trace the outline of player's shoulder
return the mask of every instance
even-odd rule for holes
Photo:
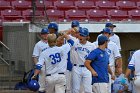
[[[118,39],[119,39],[119,36],[118,35],[114,33],[113,36],[114,37]]]
[[[110,40],[108,44],[108,45],[117,46],[117,44]]]
[[[135,55],[139,54],[140,56],[140,50],[136,50],[134,53],[134,55]]]
[[[98,46],[98,41],[94,41],[93,43],[97,48]]]

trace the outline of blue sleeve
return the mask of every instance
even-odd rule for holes
[[[70,39],[66,41],[70,44],[71,44],[72,47],[74,45],[74,41],[71,39]]]
[[[128,70],[129,69],[133,71],[135,71],[135,67],[133,66],[128,66]]]
[[[73,66],[70,59],[70,52],[68,53],[68,57],[67,62],[68,60],[67,65],[67,70],[72,71],[72,68]]]
[[[87,60],[93,60],[91,61],[95,60],[97,54],[94,50],[91,52],[90,53],[86,59]]]

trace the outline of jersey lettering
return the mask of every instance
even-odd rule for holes
[[[52,60],[52,62],[50,63],[55,64],[61,61],[61,58],[60,53],[56,53],[54,54],[53,54],[49,56]]]
[[[90,53],[90,51],[86,48],[81,47],[77,47],[76,49],[75,47],[75,51],[84,51],[88,53]]]

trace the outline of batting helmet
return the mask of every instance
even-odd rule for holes
[[[87,28],[79,28],[79,32],[81,36],[85,36],[83,37],[89,36],[89,32]]]
[[[77,20],[74,20],[73,22],[72,20],[71,27],[79,27],[80,25],[78,21]]]
[[[50,24],[49,22],[48,29],[52,29],[50,28],[55,29],[56,33],[58,31],[58,27],[57,23],[53,22],[51,22]]]
[[[41,30],[41,34],[49,34],[49,32],[48,28],[44,28]]]
[[[37,80],[30,80],[28,83],[28,88],[32,91],[37,91],[40,87],[39,82],[38,84]]]

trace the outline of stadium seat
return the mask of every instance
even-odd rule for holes
[[[119,9],[125,10],[136,9],[137,7],[135,3],[136,2],[125,0],[127,1],[124,0],[122,1],[117,1],[116,3],[116,7],[117,5]]]
[[[9,9],[13,8],[11,7],[13,6],[11,6],[9,1],[0,0],[0,10]]]
[[[36,17],[36,18],[40,18],[44,16],[44,13],[41,11],[35,11],[35,14],[33,14],[33,10],[30,9],[22,11],[22,16],[27,20],[31,20],[31,18]],[[33,17],[33,15],[34,15],[34,16]]]
[[[57,9],[62,10],[76,9],[75,5],[74,7],[74,2],[72,1],[59,0],[54,2],[54,7],[55,5]]]
[[[137,6],[139,10],[140,8],[140,2],[137,2]]]
[[[131,19],[134,20],[140,20],[140,10],[131,10],[129,11],[128,12],[128,13]]]
[[[5,21],[6,20],[14,20],[20,18],[22,18],[21,13],[21,11],[11,10],[7,9],[2,11],[1,10],[1,14]]]
[[[108,19],[108,16],[105,10],[98,10],[93,9],[89,10],[86,12],[89,19],[93,21],[100,21]]]
[[[123,20],[127,20],[129,17],[127,13],[127,11],[119,10],[111,10],[107,11],[107,13],[110,17],[112,20],[122,21]]]
[[[88,18],[85,11],[83,10],[69,10],[65,11],[65,17],[68,21],[69,19],[72,20],[84,20]]]
[[[44,11],[45,9],[46,6],[46,9],[54,9],[55,8],[51,0],[50,1],[46,0],[37,0],[35,1],[36,9],[37,10],[39,10]]]
[[[30,1],[20,0],[15,0],[17,1],[12,1],[12,7],[13,5],[14,9],[19,10],[31,9],[32,7],[31,6],[31,2]]]
[[[57,21],[65,19],[64,18],[64,11],[57,10],[51,9],[49,9],[45,12],[47,12],[47,15],[51,21],[57,20],[55,21]]]
[[[79,7],[78,8],[78,9],[83,10],[95,9],[97,7],[93,4],[95,3],[92,1],[80,0],[82,1],[75,1],[75,6]]]
[[[98,8],[99,6],[99,9],[116,9],[118,7],[115,6],[115,2],[111,1],[103,0],[105,1],[96,1],[95,4]]]

